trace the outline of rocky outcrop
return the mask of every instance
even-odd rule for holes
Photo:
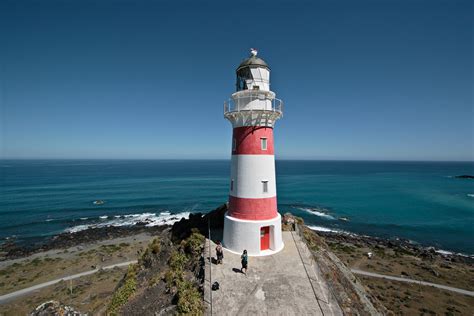
[[[30,316],[84,316],[88,315],[75,310],[74,308],[63,304],[57,301],[52,300],[47,302],[43,303],[34,309],[30,314]]]
[[[455,176],[455,178],[466,179],[474,179],[474,175],[459,175]]]
[[[172,235],[175,240],[181,240],[186,238],[190,235],[193,228],[199,230],[199,232],[205,236],[209,234],[208,233],[209,225],[212,230],[217,229],[223,229],[224,223],[224,217],[227,210],[227,204],[224,204],[210,212],[205,214],[199,213],[190,214],[189,219],[182,219],[178,222],[174,223],[172,227]]]

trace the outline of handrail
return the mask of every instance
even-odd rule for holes
[[[210,217],[209,215],[208,222],[208,229],[209,249],[209,280],[210,300],[210,315],[212,316],[213,314],[212,292],[212,261],[211,242],[211,228]]]
[[[320,300],[317,294],[315,289],[311,278],[310,277],[304,261],[293,234],[293,232],[290,232],[292,236],[293,240],[301,261],[303,265],[306,275],[309,281],[314,295],[316,299],[317,303],[322,315],[324,316],[324,312],[320,302]],[[297,223],[295,223],[295,233],[300,234],[300,229],[299,228]],[[311,260],[315,260],[312,254],[311,256]],[[300,238],[304,238],[301,235],[300,236]]]
[[[232,112],[249,111],[270,111],[282,113],[283,109],[283,101],[279,99],[272,97],[268,97],[265,92],[252,92],[250,93],[233,97],[224,102],[224,114]],[[255,100],[266,101],[270,101],[270,107],[265,106],[265,109],[246,108],[247,105]]]

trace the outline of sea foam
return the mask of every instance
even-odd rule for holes
[[[299,209],[317,216],[320,217],[332,220],[334,220],[336,219],[332,216],[326,213],[325,212],[318,209],[310,208],[297,208]]]
[[[94,223],[79,225],[65,229],[66,232],[72,233],[84,230],[91,228],[99,228],[112,226],[114,227],[127,226],[131,226],[135,225],[139,223],[146,223],[145,226],[149,227],[156,226],[171,225],[179,221],[183,218],[189,218],[190,212],[184,212],[176,214],[172,214],[169,212],[163,212],[158,214],[154,213],[144,213],[136,214],[118,215],[113,217],[115,218],[105,221],[103,216],[99,217],[100,221]],[[108,217],[104,218],[107,219]]]
[[[311,229],[311,230],[323,232],[329,232],[338,233],[342,233],[342,231],[325,227],[319,226],[308,225],[307,227]]]

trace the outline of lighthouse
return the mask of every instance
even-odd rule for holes
[[[251,49],[250,56],[239,65],[236,71],[236,92],[232,94],[230,99],[224,103],[224,117],[231,122],[233,128],[232,143],[231,170],[229,190],[228,210],[225,215],[224,224],[223,244],[226,249],[239,254],[245,249],[252,256],[271,255],[283,249],[281,226],[281,218],[277,208],[273,130],[276,120],[282,117],[282,101],[276,98],[276,94],[270,90],[270,69],[266,62],[257,56],[257,50]]]

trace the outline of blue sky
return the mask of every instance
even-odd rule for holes
[[[1,156],[9,158],[229,158],[231,143],[231,125],[223,119],[222,104],[235,89],[235,67],[247,56],[249,47],[256,47],[272,69],[272,88],[285,103],[285,114],[275,127],[276,156],[283,159],[463,160],[474,160],[473,59],[472,43],[474,15],[472,1],[403,0],[361,1],[218,1],[214,2],[188,1],[4,1],[0,3],[0,48]]]

